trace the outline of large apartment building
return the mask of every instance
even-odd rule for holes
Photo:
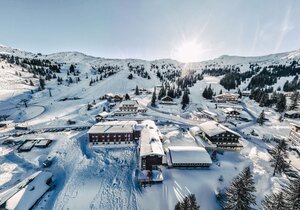
[[[133,143],[140,138],[140,131],[139,126],[138,126],[136,121],[109,121],[107,122],[100,122],[91,127],[88,132],[89,138],[89,142],[93,145],[114,144],[128,144]]]

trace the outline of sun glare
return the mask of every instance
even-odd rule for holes
[[[201,43],[196,42],[198,41],[192,40],[194,41],[185,41],[183,42],[173,50],[172,57],[175,59],[186,63],[200,61],[201,57],[201,55],[203,51]]]

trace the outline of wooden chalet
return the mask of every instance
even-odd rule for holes
[[[284,115],[285,117],[295,119],[296,118],[300,118],[300,111],[292,110],[288,111],[286,111]]]
[[[211,144],[217,145],[217,149],[232,149],[236,150],[242,148],[242,146],[239,141],[239,140],[241,136],[237,133],[219,123],[215,121],[208,121],[199,125],[200,131],[199,136],[200,136]]]

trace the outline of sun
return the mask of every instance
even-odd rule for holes
[[[201,57],[201,55],[203,51],[201,43],[200,43],[195,40],[191,40],[189,41],[185,41],[180,44],[176,47],[174,49],[172,53],[172,56],[173,58],[182,62],[188,63],[193,62],[200,61]]]

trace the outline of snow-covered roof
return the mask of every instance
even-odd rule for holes
[[[239,111],[233,108],[229,107],[227,109],[226,107],[223,111],[225,112],[223,113],[229,113],[235,111],[239,113]]]
[[[89,129],[88,133],[129,133],[133,132],[133,130],[134,126],[138,123],[135,121],[108,121],[106,122],[100,122],[96,124]]]
[[[99,116],[104,117],[106,117],[110,115],[111,114],[105,111],[104,111],[100,113],[99,112]]]
[[[171,156],[171,160],[173,164],[176,163],[184,163],[188,164],[199,163],[212,164],[212,161],[209,154],[207,152],[203,147],[191,146],[171,146],[168,148]]]
[[[216,95],[215,98],[231,97],[237,97],[235,98],[239,97],[239,94],[231,93],[224,93],[222,94]]]
[[[295,110],[289,110],[291,111],[287,111],[284,113],[290,115],[295,114],[299,114],[300,112]]]
[[[34,178],[34,180],[29,183],[25,188],[23,188],[7,201],[6,205],[7,205],[8,209],[22,210],[27,209],[31,209],[33,206],[50,187],[50,186],[46,184],[47,180],[51,178],[54,175],[50,172],[42,171]]]
[[[200,129],[204,132],[209,136],[214,136],[223,133],[227,131],[234,134],[238,136],[240,136],[239,134],[235,132],[221,124],[215,121],[208,121],[204,123],[202,123],[199,125]]]
[[[203,110],[202,112],[211,116],[212,116],[216,117],[217,115],[217,114],[207,110]]]
[[[289,124],[293,125],[291,126],[299,127],[300,129],[300,123],[297,123],[293,122]]]
[[[162,98],[161,97],[161,101],[173,101],[173,98],[169,97],[171,96],[166,96]]]
[[[13,123],[13,120],[7,120],[5,121],[0,121],[0,124],[6,124],[7,125]]]
[[[159,131],[157,127],[154,122],[155,121],[150,120],[146,120],[142,122],[142,124],[144,127],[141,132],[140,143],[140,156],[156,155],[160,156],[164,156],[164,152],[162,144],[160,138]]]
[[[135,100],[124,100],[126,101],[122,101],[120,105],[120,106],[129,105],[137,106],[138,104],[139,103]]]

